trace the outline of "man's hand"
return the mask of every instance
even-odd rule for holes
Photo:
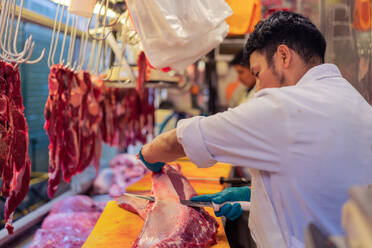
[[[148,164],[153,165],[157,164],[159,162],[171,162],[177,159],[186,156],[182,146],[177,139],[176,129],[173,129],[162,134],[156,137],[151,142],[147,144],[142,147],[141,152],[142,159],[140,158],[146,165],[149,169],[154,168],[153,166],[148,166]],[[147,165],[145,161],[148,163]]]
[[[243,187],[234,187],[228,188],[216,194],[211,194],[196,196],[191,198],[190,201],[205,202],[213,202],[219,204],[229,201],[250,201],[251,192],[248,186]],[[234,220],[238,218],[243,212],[239,203],[232,204],[225,204],[220,210],[215,213],[217,217],[225,216],[229,219]]]
[[[142,147],[141,149],[137,155],[137,158],[141,160],[146,167],[150,170],[154,172],[159,172],[163,169],[161,168],[166,164],[163,162],[150,163],[145,160],[142,154]]]

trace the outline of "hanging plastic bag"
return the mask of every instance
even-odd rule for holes
[[[228,26],[224,20],[232,14],[231,9],[224,0],[200,0],[196,1],[182,0],[126,0],[133,22],[139,36],[146,55],[152,66],[159,68],[170,67],[174,69],[183,69],[217,46],[224,38],[228,32]]]

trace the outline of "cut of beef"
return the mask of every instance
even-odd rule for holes
[[[145,143],[148,135],[153,133],[154,119],[154,91],[149,89],[141,88],[141,97],[135,89],[122,89],[105,87],[100,79],[91,75],[87,72],[76,73],[60,65],[53,65],[49,77],[49,96],[45,106],[45,129],[49,137],[49,171],[48,194],[52,199],[56,191],[63,171],[63,180],[69,182],[74,174],[82,172],[94,161],[97,171],[102,150],[102,141],[110,145],[115,145],[123,149],[130,145],[135,145],[137,141]],[[20,147],[17,152],[24,152]],[[0,144],[0,149],[4,145]],[[18,140],[22,138],[17,136]]]
[[[12,217],[16,207],[20,204],[27,194],[30,180],[30,161],[28,153],[28,147],[29,141],[27,124],[24,115],[24,109],[21,91],[21,86],[19,70],[14,68],[13,65],[0,61],[0,175],[2,178],[2,196],[7,197],[4,210],[4,215],[7,229],[9,233],[13,233],[12,221]]]
[[[94,84],[90,75],[86,72],[75,73],[69,69],[58,65],[52,67],[49,77],[49,96],[45,108],[45,129],[49,137],[50,142],[49,149],[49,172],[48,193],[49,197],[53,197],[57,189],[62,171],[64,180],[68,183],[74,174],[81,172],[94,160],[97,170],[101,153],[101,138],[99,130],[99,124],[102,119],[102,113],[99,108],[102,100],[101,92],[102,88],[102,82],[96,78]]]
[[[121,198],[120,206],[130,211],[139,213],[143,217],[145,214],[145,221],[141,233],[132,247],[170,247],[178,248],[185,247],[207,247],[212,244],[216,243],[216,235],[218,227],[218,222],[203,209],[190,207],[180,204],[180,200],[185,199],[189,199],[196,194],[190,183],[181,173],[179,167],[175,168],[167,164],[161,173],[153,173],[152,178],[153,185],[152,189],[155,199],[154,203],[143,202],[142,200],[133,200],[125,201],[125,198]]]
[[[100,107],[104,110],[104,120],[100,126],[104,142],[110,145],[117,145],[122,149],[131,145],[135,145],[137,141],[142,143],[146,143],[147,135],[153,133],[154,117],[154,91],[149,89],[144,89],[143,92],[144,97],[141,98],[138,92],[134,89],[107,88],[104,89],[105,100]]]
[[[153,203],[151,203],[147,200],[124,195],[121,196],[116,198],[115,197],[116,202],[123,208],[133,213],[138,215],[144,220],[146,219],[148,212],[152,207]],[[152,192],[148,191],[150,192],[136,192],[137,195],[143,195],[150,196]]]

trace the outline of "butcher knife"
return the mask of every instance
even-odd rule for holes
[[[180,200],[180,203],[191,207],[211,207],[215,210],[213,211],[219,211],[221,207],[222,207],[226,204],[232,204],[238,203],[240,204],[243,211],[249,211],[250,209],[250,205],[251,203],[247,201],[229,201],[219,204],[212,202],[198,202],[187,200]]]
[[[234,178],[227,178],[223,177],[217,178],[207,178],[191,177],[187,177],[188,180],[195,181],[215,181],[220,183],[221,184],[228,183],[232,184],[245,185],[249,185],[251,184],[250,180],[246,180],[248,179],[242,177]]]
[[[123,195],[131,197],[135,197],[136,198],[148,200],[149,201],[153,201],[151,202],[155,201],[155,198],[153,196],[141,195],[129,193],[123,193]]]
[[[219,211],[220,208],[226,204],[230,204],[239,203],[241,206],[242,210],[247,211],[251,210],[250,209],[250,202],[246,201],[231,201],[225,202],[221,204],[217,204],[212,202],[198,202],[187,200],[180,200],[180,203],[187,206],[194,207],[210,207],[214,209],[214,211]],[[155,201],[155,198],[152,196],[140,195],[129,193],[124,193],[124,195],[132,197],[134,197],[151,201]]]

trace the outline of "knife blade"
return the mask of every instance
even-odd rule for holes
[[[247,201],[228,201],[221,204],[219,204],[211,202],[196,202],[188,200],[180,200],[180,203],[187,206],[196,207],[211,207],[215,210],[213,211],[219,211],[221,207],[222,207],[226,204],[232,204],[239,203],[241,206],[242,210],[247,211],[251,210],[250,209],[250,205],[251,203]]]
[[[148,200],[154,202],[155,200],[156,199],[152,196],[141,195],[129,193],[124,193],[123,195],[131,197],[135,197],[136,198]]]
[[[214,209],[214,211],[219,211],[221,207],[222,207],[226,204],[232,204],[239,203],[241,206],[242,210],[247,211],[251,210],[250,209],[250,205],[251,203],[247,201],[228,201],[221,204],[219,204],[211,202],[196,202],[188,200],[180,200],[180,203],[187,206],[194,207],[210,207]],[[152,196],[141,195],[129,193],[124,193],[123,195],[136,198],[143,199],[154,202],[155,198]]]

